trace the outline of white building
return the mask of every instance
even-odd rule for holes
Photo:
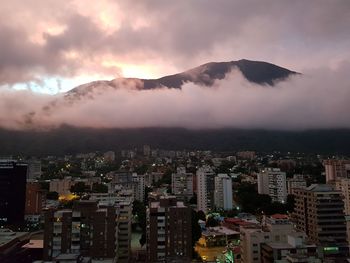
[[[134,183],[134,196],[135,200],[137,200],[143,202],[145,198],[145,175],[137,175],[136,173],[132,175],[132,180]]]
[[[265,194],[270,196],[273,202],[280,202],[282,203],[286,202],[287,196],[286,177],[286,173],[281,171],[277,168],[265,168],[265,169],[261,171],[258,175],[258,193],[261,194]]]
[[[191,173],[186,173],[186,168],[184,167],[177,167],[177,172],[172,174],[172,194],[176,196],[178,200],[189,200],[193,195],[193,174]]]
[[[231,210],[233,207],[232,183],[232,179],[226,174],[218,174],[215,178],[215,186],[214,199],[215,207],[217,208],[221,208],[225,210]]]
[[[200,210],[206,213],[211,210],[214,206],[214,188],[215,190],[214,181],[215,174],[214,172],[210,166],[202,166],[204,167],[200,167],[197,171],[197,210],[200,211]]]

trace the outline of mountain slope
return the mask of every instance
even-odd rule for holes
[[[157,79],[120,78],[109,81],[96,81],[78,86],[67,93],[67,97],[71,99],[78,98],[85,96],[92,92],[97,90],[99,91],[109,87],[116,88],[120,87],[122,85],[127,85],[130,83],[138,89],[152,89],[164,87],[169,88],[175,88],[180,89],[183,84],[187,82],[192,82],[199,85],[210,86],[217,80],[223,79],[232,69],[236,68],[241,71],[244,77],[249,81],[257,84],[273,86],[275,82],[283,80],[297,73],[270,63],[258,61],[252,61],[243,59],[243,60],[227,62],[214,62],[208,63],[181,73],[167,76]]]
[[[59,128],[47,131],[13,131],[0,129],[0,155],[24,154],[29,155],[55,155],[70,154],[82,152],[130,149],[136,147],[140,148],[145,144],[149,144],[154,148],[180,150],[186,149],[191,150],[212,150],[223,151],[254,150],[264,152],[270,152],[274,151],[337,154],[350,154],[350,129],[295,131],[281,131],[230,129],[221,129],[191,130],[180,128],[154,128],[132,129],[100,129],[78,128],[63,126]]]

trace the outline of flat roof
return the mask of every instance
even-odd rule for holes
[[[26,244],[22,247],[25,248],[35,249],[38,248],[43,248],[43,240],[30,240],[29,243]]]
[[[2,246],[18,238],[19,239],[23,238],[28,236],[29,239],[29,232],[14,232],[8,229],[0,229],[0,246]]]

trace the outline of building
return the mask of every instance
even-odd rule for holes
[[[182,200],[187,201],[193,196],[193,174],[191,173],[186,173],[186,168],[184,167],[177,167],[177,172],[172,174],[172,185],[171,183],[172,189],[172,194],[176,196],[178,200]]]
[[[65,177],[62,179],[56,179],[50,180],[49,191],[52,192],[56,192],[60,194],[58,195],[66,195],[70,194],[70,190],[72,185],[74,185],[74,182],[73,182],[71,177]]]
[[[134,183],[133,188],[135,201],[136,200],[143,202],[144,202],[145,198],[145,186],[146,188],[145,181],[145,175],[139,175],[135,173],[135,174],[132,175],[132,179]]]
[[[41,185],[39,182],[31,181],[33,182],[27,182],[26,187],[26,191],[25,212],[25,219],[32,222],[39,222],[42,209],[45,204],[46,196],[46,191],[42,190]]]
[[[270,196],[273,202],[279,202],[283,203],[286,202],[287,198],[286,175],[286,173],[277,168],[265,168],[259,173],[257,178],[258,184],[258,193],[261,194],[265,194]]]
[[[116,252],[116,212],[114,207],[110,206],[103,209],[98,209],[97,202],[84,200],[75,202],[72,209],[56,210],[49,210],[45,212],[44,221],[44,260],[51,260],[62,254],[72,253],[95,258],[115,258]]]
[[[28,262],[24,256],[28,256],[27,255],[23,255],[23,251],[22,246],[29,243],[30,238],[30,234],[27,232],[14,232],[8,229],[5,229],[1,228],[0,231],[0,263]]]
[[[39,160],[30,160],[28,161],[27,162],[28,166],[27,173],[27,180],[31,180],[40,178],[42,173],[41,168],[41,161]]]
[[[325,248],[336,247],[337,256],[346,256],[350,253],[348,251],[346,225],[344,210],[344,203],[342,199],[342,192],[334,189],[331,185],[323,184],[314,184],[305,189],[299,189],[295,191],[295,210],[293,214],[293,219],[298,230],[305,232],[311,241]]]
[[[50,183],[49,188],[50,192],[56,192],[60,194],[58,195],[67,195],[71,193],[70,191],[71,187],[77,183],[84,183],[87,187],[91,189],[94,183],[101,183],[101,178],[99,177],[78,178],[73,178],[69,176],[68,176],[61,179],[56,179],[50,180]]]
[[[292,177],[294,178],[288,178],[287,181],[287,190],[289,195],[294,195],[295,193],[294,194],[295,189],[302,188],[306,188],[307,184],[305,179],[303,175],[298,175],[296,174]]]
[[[118,263],[123,262],[129,262],[131,255],[131,233],[132,211],[132,204],[133,198],[129,196],[120,195],[116,193],[115,194],[105,193],[91,194],[90,200],[93,200],[97,202],[99,208],[107,208],[111,206],[115,208],[116,216],[116,249],[117,253],[115,258]]]
[[[145,176],[145,182],[146,186],[150,186],[156,183],[162,179],[164,175],[164,173],[158,172],[152,172],[150,173],[146,173]]]
[[[215,174],[211,167],[207,166],[202,166],[204,167],[200,167],[197,171],[197,210],[206,213],[212,209],[214,208],[214,193],[215,189],[214,180]]]
[[[254,160],[256,157],[256,153],[253,151],[239,151],[241,152],[237,152],[236,155],[239,159]]]
[[[201,237],[198,241],[198,245],[205,247],[221,247],[226,246],[230,243],[232,243],[237,244],[240,237],[240,232],[236,231],[224,226],[218,226],[216,227],[209,227],[202,231],[202,233]]]
[[[326,177],[326,181],[328,184],[328,182],[343,178],[350,178],[350,160],[344,160],[328,159],[330,160],[325,160],[324,159],[323,164],[325,168]]]
[[[316,245],[308,242],[305,233],[299,232],[294,233],[287,234],[287,240],[283,242],[279,241],[269,241],[261,244],[261,263],[269,263],[280,262],[285,263],[289,262],[320,263],[322,262],[321,258],[322,256],[318,250]]]
[[[12,160],[2,160],[0,163],[0,224],[18,224],[23,223],[24,219],[25,208],[26,188],[27,165],[22,163],[17,162]]]
[[[116,217],[117,225],[117,235],[116,242],[117,240],[116,252],[117,250],[116,257],[116,261],[119,263],[126,263],[130,262],[131,256],[131,235],[132,203],[129,201],[122,201],[120,202],[116,202],[115,205],[117,213],[117,219]]]
[[[181,257],[183,261],[181,262],[186,262],[186,259],[191,259],[192,251],[191,209],[185,206],[183,202],[177,201],[175,196],[161,196],[158,201],[150,202],[149,207],[147,210],[147,231],[146,235],[147,243],[147,250],[148,262],[165,262],[165,259],[176,257]]]
[[[336,189],[342,192],[343,199],[344,205],[344,212],[346,221],[347,231],[347,238],[349,245],[350,243],[350,179],[346,178],[344,178],[336,180]]]
[[[215,207],[218,208],[226,210],[232,210],[233,206],[232,182],[232,179],[226,174],[218,174],[215,178],[215,186],[214,199]]]
[[[301,236],[305,237],[305,234],[301,232],[296,232],[292,224],[286,215],[281,215],[277,214],[267,218],[265,217],[263,221],[262,225],[254,224],[248,224],[240,226],[240,237],[241,259],[241,263],[258,263],[262,262],[262,244],[272,242],[284,244],[284,243],[288,242],[288,235],[294,235]]]

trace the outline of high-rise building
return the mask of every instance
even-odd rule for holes
[[[46,196],[46,191],[45,191],[41,188],[41,184],[39,182],[31,181],[32,182],[27,182],[26,187],[26,191],[25,212],[25,219],[32,222],[39,222],[43,206],[45,204]]]
[[[116,213],[115,208],[111,206],[101,209],[97,207],[97,202],[84,200],[75,202],[72,209],[56,210],[49,210],[45,212],[44,227],[44,260],[50,260],[56,257],[60,254],[71,253],[79,254],[83,256],[89,256],[95,258],[105,258],[114,259],[116,254]]]
[[[344,205],[344,212],[346,221],[347,231],[347,238],[349,245],[350,243],[350,179],[348,178],[342,178],[341,180],[337,180],[336,187],[336,189],[342,192],[343,199]]]
[[[130,262],[131,250],[131,233],[132,211],[132,202],[133,198],[132,193],[129,195],[125,195],[120,192],[118,193],[97,193],[91,194],[90,199],[98,202],[98,208],[107,208],[111,206],[115,208],[116,218],[116,256],[115,258],[117,263],[125,263]],[[127,190],[122,192],[128,192]]]
[[[287,190],[289,195],[294,195],[295,193],[294,194],[295,189],[302,188],[306,188],[307,185],[306,180],[305,180],[303,175],[299,175],[297,174],[292,177],[294,178],[288,178],[287,181]]]
[[[215,185],[214,200],[215,206],[216,208],[220,208],[226,210],[231,210],[233,207],[232,183],[232,179],[226,174],[218,174],[215,178]]]
[[[325,160],[324,159],[323,164],[325,168],[326,177],[326,181],[328,184],[328,182],[343,178],[350,178],[350,160],[344,160],[328,159],[330,160]]]
[[[209,166],[202,166],[204,167],[200,167],[197,171],[197,210],[206,213],[212,209],[214,208],[214,193],[215,187],[214,180],[215,174],[211,167]]]
[[[26,189],[26,185],[27,165],[11,160],[2,160],[0,163],[0,223],[7,224],[15,224],[22,223],[24,220],[25,207]]]
[[[286,173],[277,168],[264,168],[258,175],[258,193],[261,194],[265,194],[270,196],[273,202],[279,202],[283,203],[286,202],[287,198],[286,177]]]
[[[177,172],[172,174],[172,194],[176,196],[178,200],[186,200],[188,201],[193,195],[193,174],[191,173],[186,173],[186,168],[184,167],[177,167]]]
[[[132,179],[134,184],[133,187],[135,201],[136,200],[143,202],[145,199],[145,175],[139,175],[135,173],[135,174],[132,175]]]
[[[116,222],[117,220],[117,235],[116,239],[117,243],[116,250],[116,262],[121,263],[126,263],[130,262],[131,256],[131,234],[132,204],[130,201],[126,201],[116,202],[115,204],[117,215]]]
[[[182,261],[180,262],[186,262],[191,259],[192,249],[191,211],[191,208],[185,206],[183,202],[177,201],[175,196],[161,196],[158,201],[150,202],[147,212],[147,252],[148,262],[165,262],[166,259],[179,257]]]
[[[336,247],[336,252],[342,255],[348,256],[348,251],[346,227],[346,223],[344,213],[344,203],[342,199],[342,192],[334,189],[333,186],[325,184],[314,184],[305,189],[299,189],[295,191],[295,209],[293,216],[297,229],[306,233],[310,240],[318,245],[326,247]]]

